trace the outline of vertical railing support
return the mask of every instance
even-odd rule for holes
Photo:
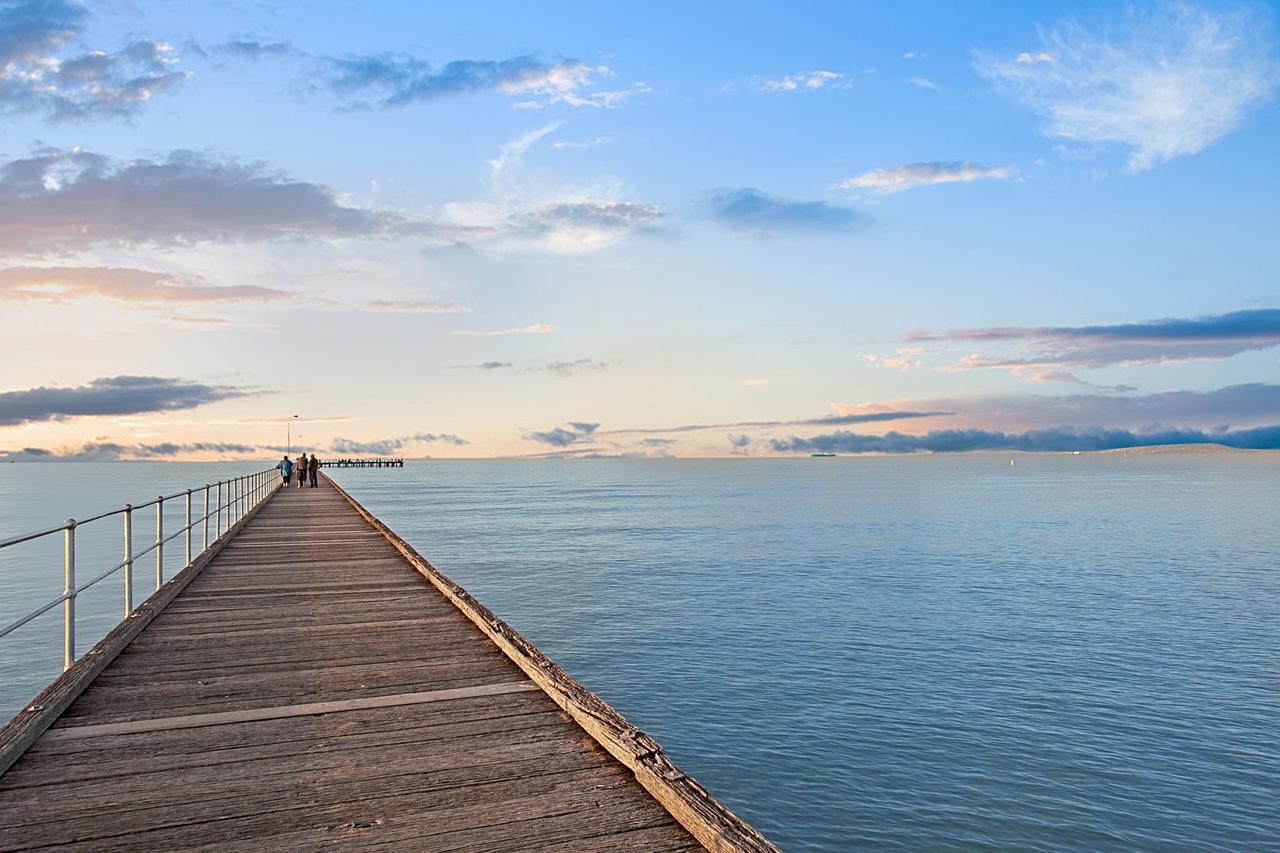
[[[209,517],[210,509],[209,505],[210,489],[210,485],[206,484],[204,488],[204,502],[202,527],[203,541],[203,550],[208,548],[209,542]]]
[[[222,481],[218,481],[216,485],[217,490],[216,495],[215,524],[215,539],[221,536],[222,530]]]
[[[76,594],[75,567],[75,535],[76,521],[69,518],[64,536],[64,606],[64,671],[70,668],[75,659],[75,604]]]
[[[186,490],[186,560],[185,564],[189,566],[192,561],[192,489]]]
[[[132,507],[129,503],[125,505],[124,512],[124,614],[126,618],[133,612],[133,573],[132,524]]]
[[[163,566],[164,538],[163,513],[164,497],[159,495],[157,502],[156,519],[156,588],[158,591],[163,584]]]

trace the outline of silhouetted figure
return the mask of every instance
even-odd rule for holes
[[[310,457],[308,464],[309,480],[310,487],[315,488],[318,486],[318,478],[319,462],[313,451]]]

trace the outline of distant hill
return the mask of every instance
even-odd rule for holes
[[[1219,444],[1196,444],[1180,444],[1141,446],[1100,451],[1094,452],[1106,454],[1145,454],[1228,454],[1266,452],[1256,450],[1235,448]]]

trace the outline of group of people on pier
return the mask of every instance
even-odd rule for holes
[[[311,488],[315,488],[318,484],[318,472],[320,464],[314,453],[308,458],[307,453],[302,453],[296,461],[290,460],[286,453],[276,467],[281,472],[283,487],[288,487],[292,477],[296,471],[296,488],[302,488],[308,481]]]

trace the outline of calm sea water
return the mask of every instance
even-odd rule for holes
[[[1189,456],[1021,456],[1011,469],[1007,456],[695,461],[418,462],[399,470],[343,470],[334,477],[426,555],[667,748],[678,763],[785,849],[1280,850],[1280,536],[1276,529],[1280,460],[1265,455]],[[0,469],[0,531],[31,527],[218,476],[225,468],[171,464],[9,465]],[[11,711],[58,671],[57,617],[0,642],[0,698]],[[0,553],[0,623],[61,590],[60,551],[17,561]],[[114,585],[101,603],[103,627],[113,620],[120,592]],[[103,560],[118,559],[118,529],[103,547]]]

